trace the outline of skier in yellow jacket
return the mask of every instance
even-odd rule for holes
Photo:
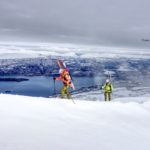
[[[105,92],[104,93],[105,101],[109,100],[110,102],[111,98],[111,95],[113,88],[112,84],[108,78],[105,83],[102,87],[103,90],[104,88]]]

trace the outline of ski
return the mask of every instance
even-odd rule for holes
[[[67,71],[69,74],[71,78],[71,82],[70,87],[74,89],[75,89],[75,85],[74,87],[72,76],[70,74],[69,70],[66,65],[65,62],[61,61],[63,60],[58,59],[57,62],[58,65],[61,71],[62,70],[64,69],[67,70]]]
[[[59,74],[58,72],[59,77],[56,78],[56,76],[53,76],[54,80],[62,80],[64,84],[66,79],[62,79],[65,78],[62,74],[65,72],[66,72],[70,79],[70,81],[68,85],[70,86],[67,88],[71,87],[74,91],[75,88],[73,83],[72,78],[70,74],[69,70],[66,65],[65,62],[61,61],[63,60],[58,59],[57,61],[56,59],[56,62],[59,68]],[[55,82],[54,83],[54,95],[56,95],[56,91]],[[71,96],[70,94],[70,98],[67,99],[70,99],[75,105],[75,101],[71,98]]]
[[[58,58],[57,63],[60,69],[65,69],[66,67],[65,63],[61,60],[60,61]]]

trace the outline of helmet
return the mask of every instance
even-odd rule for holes
[[[59,69],[59,74],[65,73],[69,71],[68,70],[67,68],[65,69]]]
[[[60,69],[59,71],[60,75],[63,71],[63,69]]]
[[[109,78],[108,80],[107,78],[106,83],[110,82]]]

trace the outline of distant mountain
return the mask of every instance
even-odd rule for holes
[[[60,58],[65,61],[69,69],[72,76],[81,77],[85,76],[88,77],[92,77],[99,76],[104,79],[108,77],[108,71],[110,75],[111,74],[112,78],[116,83],[121,84],[126,86],[130,86],[134,84],[139,85],[145,84],[149,84],[150,70],[150,59],[140,59],[122,58],[114,59],[108,58],[102,59],[86,58],[82,58],[66,57],[64,58]],[[54,73],[58,73],[59,69],[56,63],[56,59],[58,59],[58,57],[54,57],[41,58],[19,59],[14,59],[0,60],[0,75],[14,75],[35,76],[42,76],[40,75],[48,76],[52,75]]]

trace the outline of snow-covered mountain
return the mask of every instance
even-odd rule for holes
[[[115,58],[133,58],[138,59],[136,58],[145,59],[149,59],[150,57],[150,53],[149,49],[141,49],[127,48],[109,47],[91,46],[85,45],[87,46],[81,45],[65,44],[51,43],[53,44],[47,43],[0,43],[0,59],[17,59],[28,58],[35,58],[51,56],[71,57],[90,58]]]
[[[101,85],[108,76],[108,73],[111,74],[113,83],[116,88],[124,88],[131,92],[132,90],[132,95],[137,92],[142,94],[142,95],[150,92],[150,80],[149,82],[150,74],[150,51],[145,49],[145,50],[134,49],[120,48],[100,47],[80,46],[68,44],[25,44],[21,43],[17,44],[12,43],[6,44],[0,44],[0,75],[24,75],[31,76],[40,75],[44,75],[48,76],[58,72],[58,67],[56,64],[56,59],[60,58],[64,60],[69,68],[70,72],[72,76],[81,77],[90,77],[94,78],[95,82],[94,87],[88,87],[88,85],[75,92],[76,94],[82,92],[87,92],[95,89],[95,90],[99,89],[100,83]],[[139,90],[135,90],[135,87],[141,89]]]
[[[71,100],[52,99],[42,98],[38,98],[10,95],[0,95],[0,121],[1,119],[0,128],[0,150],[51,150],[80,150],[84,149],[89,150],[121,150],[142,150],[140,149],[149,150],[150,148],[150,141],[149,143],[150,135],[150,98],[146,97],[140,97],[132,98],[132,97],[116,99],[111,102],[102,102],[96,101],[96,102],[76,100],[76,104],[73,104]]]

